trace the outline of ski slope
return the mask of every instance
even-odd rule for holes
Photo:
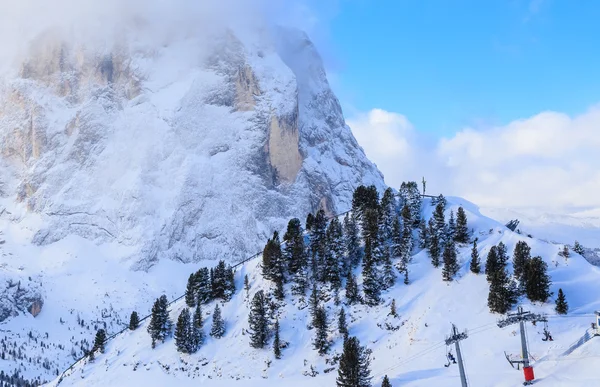
[[[461,343],[469,383],[473,386],[518,386],[523,380],[522,372],[512,369],[505,357],[504,351],[516,358],[521,351],[517,325],[501,329],[496,326],[499,315],[490,314],[487,305],[488,284],[483,274],[475,275],[468,270],[471,245],[459,246],[460,271],[454,282],[442,282],[441,268],[433,268],[425,251],[416,251],[410,266],[410,284],[406,285],[399,279],[394,287],[382,295],[384,302],[375,308],[362,305],[345,306],[350,335],[354,335],[371,350],[373,385],[378,386],[386,373],[394,386],[456,386],[460,384],[457,366],[444,367],[447,349],[443,341],[454,323],[461,330],[467,329],[469,337]],[[310,319],[305,300],[290,296],[287,284],[285,305],[279,309],[281,340],[290,343],[282,352],[282,359],[276,361],[270,348],[259,350],[251,348],[246,330],[250,299],[258,289],[268,290],[271,284],[260,276],[260,259],[255,259],[240,267],[236,273],[237,291],[233,299],[221,307],[228,333],[218,341],[207,335],[207,342],[196,354],[188,355],[177,353],[172,338],[152,350],[145,323],[135,331],[126,331],[107,344],[106,353],[98,355],[93,363],[83,360],[64,374],[60,386],[163,386],[167,385],[240,386],[333,386],[337,375],[337,365],[328,364],[333,356],[341,353],[342,338],[336,329],[338,307],[334,305],[333,297],[325,303],[330,323],[329,339],[333,342],[328,355],[320,357],[311,345],[314,332],[307,329]],[[524,239],[532,249],[532,256],[541,255],[548,264],[553,283],[551,289],[555,293],[562,287],[570,306],[570,314],[564,317],[555,315],[553,301],[542,305],[534,305],[523,299],[521,304],[525,309],[538,313],[547,313],[554,342],[542,342],[542,326],[527,324],[527,335],[538,384],[542,386],[588,386],[595,377],[594,360],[600,350],[600,338],[594,338],[567,356],[562,354],[584,334],[594,320],[590,313],[600,308],[600,269],[590,264],[581,256],[574,254],[567,261],[557,255],[561,246],[513,233],[500,223],[482,215],[475,205],[459,198],[448,198],[447,214],[461,205],[466,209],[470,227],[479,239],[478,246],[483,262],[490,247],[503,241],[511,254],[517,241]],[[202,308],[206,316],[204,330],[208,334],[214,302]],[[185,303],[181,300],[171,306],[171,317],[174,322]],[[388,315],[392,298],[396,300],[398,319]],[[243,290],[243,277],[247,274],[250,280],[250,295]],[[426,200],[424,204],[424,216],[429,218],[433,209]],[[306,375],[312,368],[317,372],[313,377]],[[385,330],[386,323],[398,330]],[[51,386],[59,385],[59,378]]]

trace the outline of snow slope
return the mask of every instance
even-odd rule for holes
[[[460,330],[467,329],[470,337],[461,343],[470,386],[518,386],[522,380],[522,373],[512,369],[505,359],[504,350],[515,357],[521,352],[517,326],[501,329],[496,326],[498,315],[489,314],[487,303],[488,286],[484,275],[474,275],[468,271],[470,246],[459,246],[461,270],[453,283],[443,283],[440,269],[433,269],[425,251],[416,252],[410,265],[411,284],[405,285],[399,279],[394,287],[383,295],[385,302],[373,309],[362,305],[345,306],[348,317],[350,334],[358,336],[361,342],[372,350],[372,372],[374,385],[378,385],[386,373],[394,386],[455,386],[459,383],[457,366],[444,368],[446,348],[443,341],[453,322]],[[80,362],[64,376],[60,386],[140,385],[153,386],[167,385],[250,386],[287,385],[333,386],[337,373],[337,365],[328,364],[335,353],[341,353],[342,339],[335,329],[337,308],[331,298],[326,304],[331,325],[330,338],[334,343],[328,355],[322,358],[311,346],[313,331],[306,329],[310,318],[304,301],[287,295],[285,306],[280,309],[281,339],[290,343],[281,360],[274,359],[271,349],[257,350],[250,347],[244,331],[247,327],[248,303],[253,293],[260,289],[269,290],[270,284],[261,277],[257,259],[240,267],[236,274],[237,287],[241,289],[243,276],[249,275],[251,288],[249,297],[239,289],[231,302],[223,304],[223,315],[227,323],[227,333],[220,341],[210,338],[197,354],[189,355],[177,354],[172,338],[152,351],[145,325],[133,332],[127,331],[108,343],[106,353],[98,356],[94,363]],[[567,262],[556,254],[561,246],[523,236],[506,229],[502,224],[482,215],[475,205],[459,198],[449,198],[448,212],[462,205],[466,210],[469,222],[479,240],[480,255],[484,258],[490,247],[502,241],[512,251],[517,241],[525,239],[532,249],[532,255],[541,255],[548,264],[553,283],[551,291],[564,290],[571,308],[568,317],[555,316],[552,302],[542,305],[532,305],[524,299],[522,305],[528,310],[549,315],[549,326],[554,342],[541,342],[541,326],[533,327],[528,323],[528,340],[539,384],[550,386],[587,386],[591,380],[597,380],[590,359],[585,365],[572,359],[594,356],[600,345],[600,339],[593,339],[567,357],[562,355],[589,327],[594,318],[588,314],[600,308],[597,295],[600,290],[600,270],[575,253]],[[202,308],[206,314],[205,331],[210,325],[214,303]],[[171,316],[174,320],[184,305],[182,300],[171,305]],[[398,319],[388,316],[391,299],[396,299]],[[424,207],[425,216],[430,217],[433,208],[426,203]],[[313,366],[318,373],[314,377],[306,376]],[[386,323],[399,329],[385,330]]]

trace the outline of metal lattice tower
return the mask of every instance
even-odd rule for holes
[[[462,387],[468,387],[465,371],[463,363],[461,351],[459,343],[461,340],[465,340],[468,336],[466,331],[462,332],[458,332],[458,330],[454,324],[452,326],[452,331],[451,335],[446,337],[445,342],[447,346],[455,344],[456,354],[457,352],[457,358],[459,369]]]

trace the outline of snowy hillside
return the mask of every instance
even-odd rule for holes
[[[461,343],[470,386],[516,386],[522,383],[522,372],[513,370],[506,360],[504,350],[515,360],[521,351],[517,325],[501,329],[496,326],[499,315],[490,313],[487,304],[489,287],[484,273],[477,275],[469,271],[471,244],[457,244],[460,270],[452,282],[442,282],[442,268],[433,268],[426,250],[416,249],[409,265],[410,283],[405,286],[400,275],[393,287],[382,293],[382,303],[374,308],[360,304],[335,306],[333,296],[323,288],[324,302],[330,323],[328,339],[333,343],[327,355],[320,357],[311,344],[316,330],[307,328],[311,323],[306,300],[290,295],[289,285],[286,286],[286,298],[276,313],[281,326],[281,340],[288,343],[280,360],[275,359],[270,346],[264,349],[252,349],[249,344],[248,324],[249,302],[258,290],[269,292],[273,284],[261,276],[260,259],[252,260],[237,269],[235,275],[237,291],[231,301],[222,304],[227,333],[220,340],[209,337],[197,353],[189,355],[178,353],[172,338],[152,349],[145,323],[135,331],[126,331],[107,343],[105,354],[98,354],[94,362],[82,360],[63,376],[60,386],[144,385],[149,386],[173,385],[244,386],[284,385],[289,386],[333,386],[337,375],[336,355],[341,354],[343,339],[336,329],[337,311],[343,306],[347,315],[349,334],[356,337],[372,351],[371,366],[374,385],[379,386],[384,375],[388,375],[393,386],[456,386],[460,383],[456,364],[445,369],[447,348],[443,342],[453,323],[461,330],[467,329],[469,337]],[[519,303],[527,310],[547,314],[554,341],[542,341],[542,326],[527,324],[530,351],[539,385],[552,386],[589,386],[590,381],[597,380],[592,364],[600,349],[600,338],[593,339],[568,355],[563,354],[589,329],[593,311],[599,308],[600,270],[575,253],[566,260],[558,255],[561,246],[520,235],[505,228],[502,224],[482,215],[476,206],[460,198],[449,198],[445,217],[462,205],[467,215],[469,228],[478,239],[478,249],[483,262],[491,247],[503,241],[510,256],[517,242],[523,239],[531,248],[531,254],[543,257],[553,282],[551,288],[554,293],[560,288],[566,293],[570,308],[568,316],[557,316],[552,299],[544,304],[532,304],[522,297]],[[214,301],[203,307],[206,333],[210,328]],[[170,306],[171,318],[174,322],[186,303],[182,299]],[[426,199],[423,206],[424,218],[430,218],[434,209]],[[396,302],[397,318],[389,315],[391,300]],[[242,284],[245,274],[249,279],[250,291],[247,295]],[[186,276],[168,275],[183,282]],[[360,280],[360,267],[355,272]]]
[[[144,39],[147,32],[130,28],[126,34],[101,46],[88,46],[59,30],[45,31],[33,41],[21,63],[0,75],[0,329],[12,354],[0,362],[0,370],[12,375],[16,370],[27,379],[50,380],[89,347],[84,340],[101,325],[114,332],[134,308],[147,309],[160,293],[174,298],[186,285],[172,279],[185,277],[201,261],[223,259],[234,262],[258,252],[274,229],[282,229],[290,217],[303,216],[320,208],[332,213],[349,210],[353,189],[360,184],[373,184],[383,189],[383,176],[367,158],[344,121],[339,102],[330,89],[320,56],[308,37],[300,31],[282,28],[271,34],[259,29],[212,29],[210,36],[176,33],[158,43]]]

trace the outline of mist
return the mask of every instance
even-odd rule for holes
[[[250,28],[270,31],[275,25],[283,24],[304,29],[312,29],[316,21],[309,11],[308,2],[301,0],[51,0],[0,0],[5,3],[0,14],[0,67],[17,63],[27,56],[32,43],[41,36],[55,35],[66,43],[79,44],[91,49],[109,49],[126,39],[130,42],[156,46],[167,45],[177,38],[208,38],[214,33],[227,28],[234,28],[239,31]]]

